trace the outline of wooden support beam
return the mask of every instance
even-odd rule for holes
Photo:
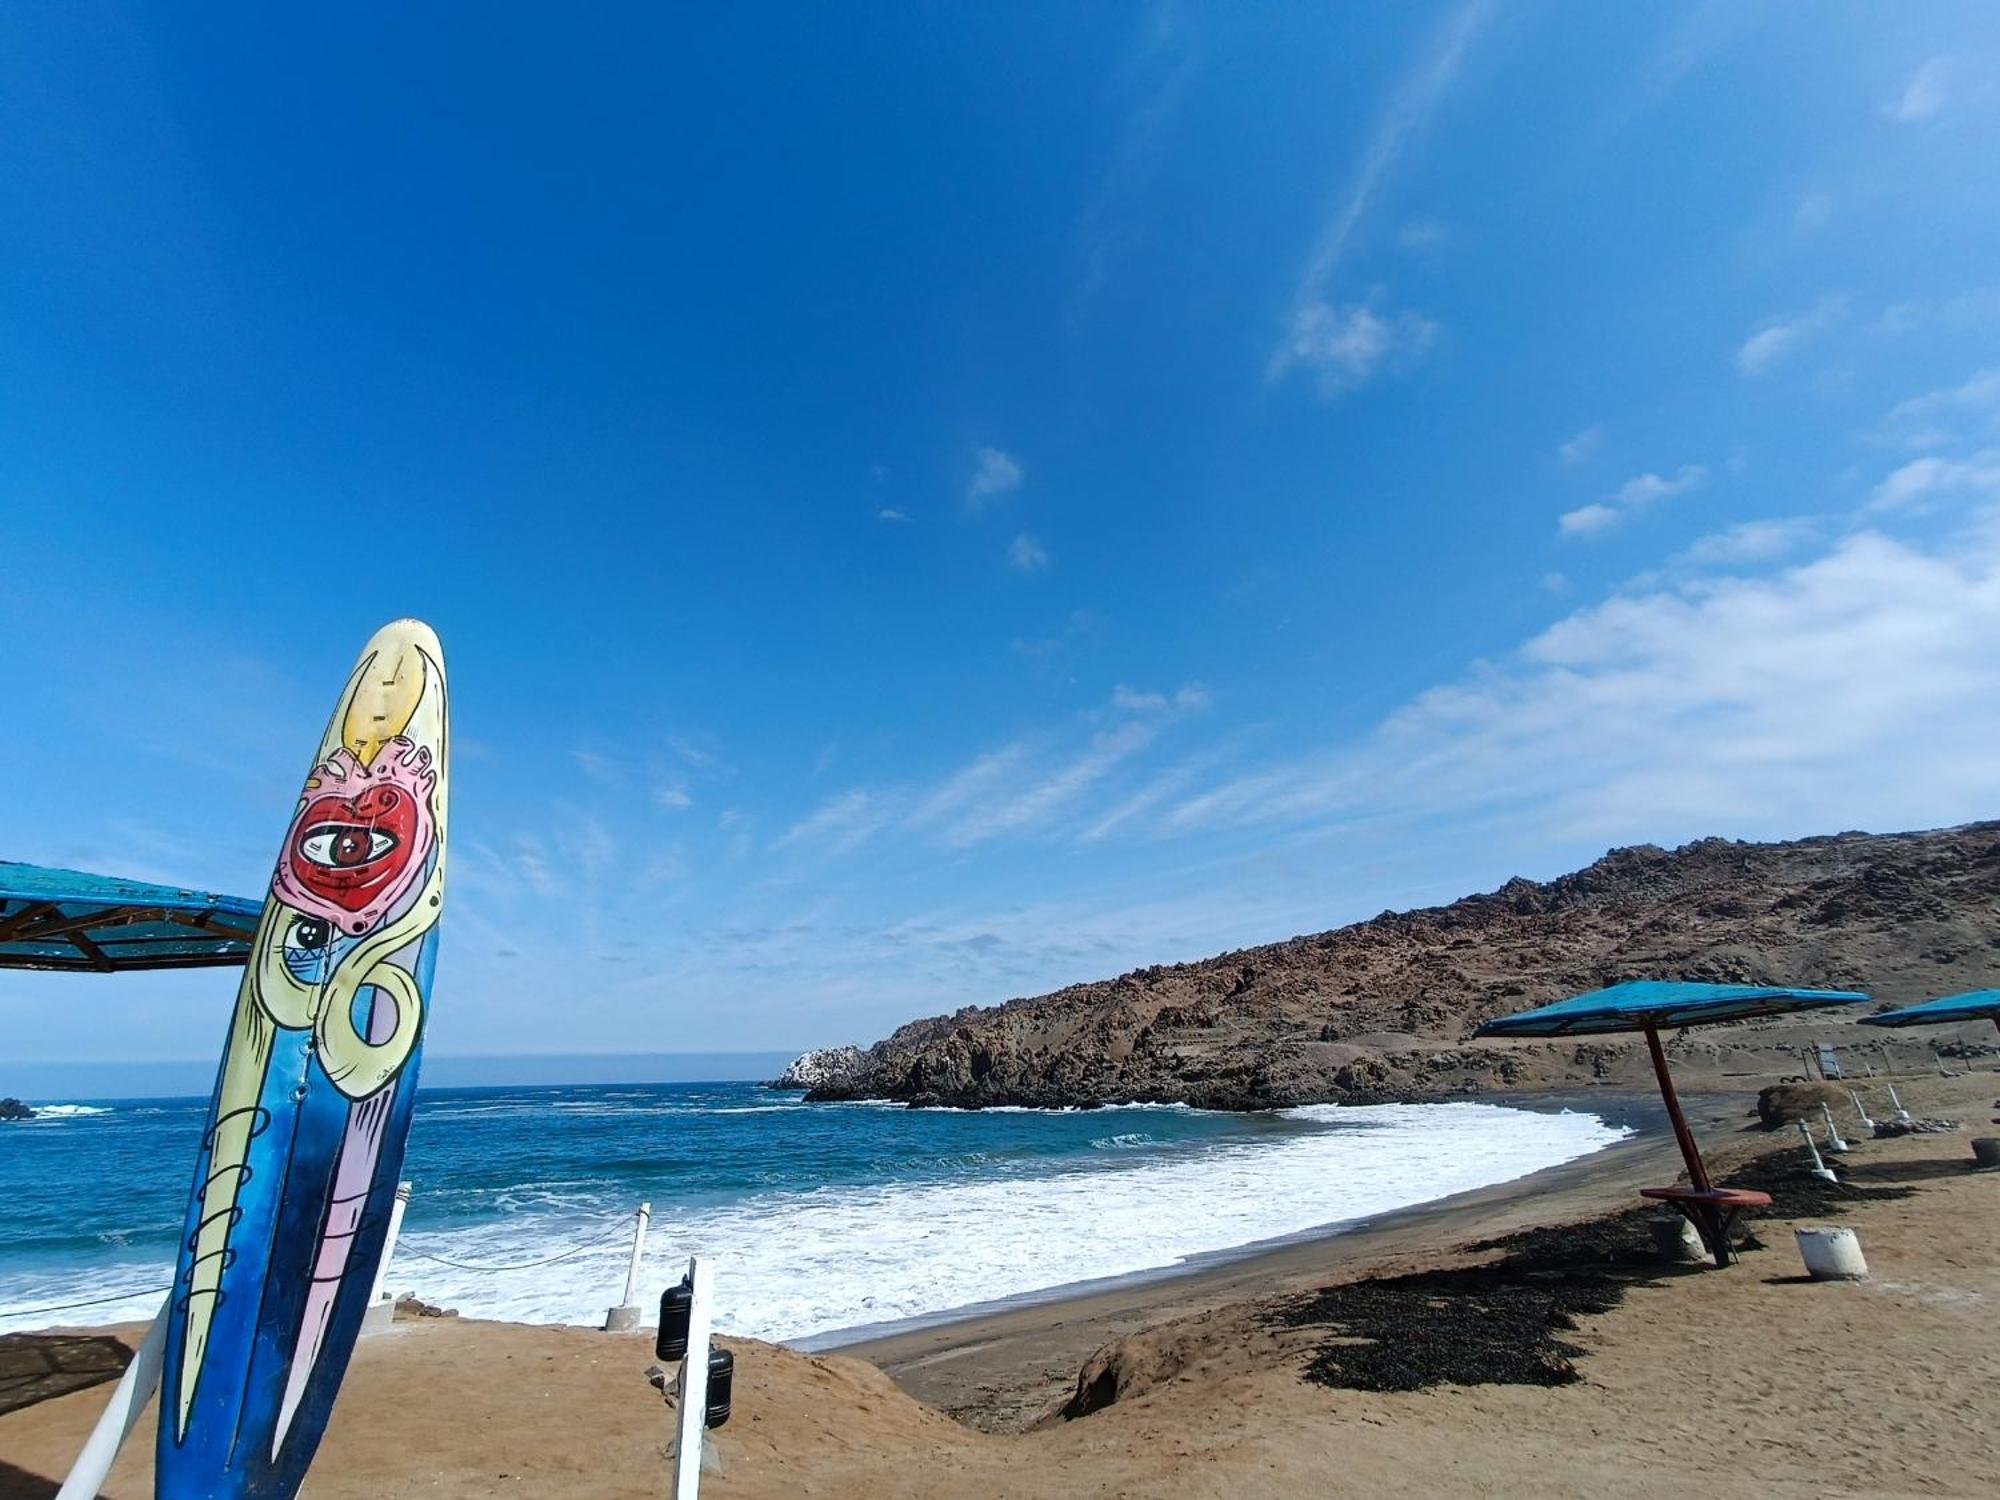
[[[30,926],[53,913],[59,914],[60,907],[54,902],[40,902],[27,905],[22,910],[0,919],[0,943],[16,937],[24,927]]]
[[[64,934],[69,942],[81,952],[94,968],[102,972],[115,972],[116,966],[110,957],[81,930],[73,930]]]

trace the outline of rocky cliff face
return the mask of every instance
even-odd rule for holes
[[[1153,967],[1044,995],[910,1023],[812,1086],[812,1099],[895,1098],[920,1104],[1045,1106],[1169,1100],[1222,1109],[1433,1098],[1487,1089],[1644,1078],[1643,1063],[1616,1037],[1556,1043],[1469,1042],[1482,1021],[1628,978],[1658,978],[1862,989],[1894,1004],[1991,984],[2000,965],[2000,822],[1931,832],[1893,835],[1844,834],[1776,845],[1705,839],[1670,852],[1651,845],[1615,850],[1584,870],[1541,884],[1517,878],[1491,893],[1192,963]],[[1715,1029],[1692,1034],[1683,1051],[1721,1066],[1729,1038]]]

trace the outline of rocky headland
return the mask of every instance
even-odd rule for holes
[[[838,1086],[856,1073],[863,1063],[864,1055],[859,1047],[848,1045],[811,1050],[797,1057],[778,1078],[765,1083],[763,1087],[775,1090],[812,1090]]]
[[[1629,978],[1657,978],[1861,989],[1892,1005],[1992,984],[2000,949],[2000,822],[1891,836],[1847,833],[1776,844],[1704,839],[1671,851],[1648,845],[1614,850],[1585,869],[1544,883],[1520,879],[1445,906],[1381,915],[1340,929],[913,1022],[867,1049],[829,1048],[802,1057],[785,1076],[817,1101],[884,1097],[918,1105],[1051,1107],[1149,1101],[1246,1110],[1318,1102],[1370,1103],[1455,1097],[1486,1091],[1647,1080],[1643,1052],[1617,1036],[1557,1042],[1471,1041],[1483,1021]],[[1723,1071],[1734,1051],[1796,1047],[1783,1022],[1689,1032],[1674,1047],[1680,1065]],[[1990,1052],[1989,1042],[1937,1038],[1950,1046]]]

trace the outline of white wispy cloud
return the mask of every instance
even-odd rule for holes
[[[1743,522],[1700,538],[1684,550],[1677,561],[1697,567],[1728,566],[1772,561],[1794,552],[1817,536],[1820,524],[1815,517],[1788,517]]]
[[[1669,479],[1651,472],[1641,474],[1626,481],[1615,494],[1615,502],[1625,510],[1643,509],[1659,501],[1696,489],[1707,481],[1707,469],[1701,465],[1685,465]]]
[[[557,824],[556,848],[588,879],[598,879],[611,869],[619,857],[619,842],[597,815],[564,808]]]
[[[1268,365],[1267,378],[1274,381],[1315,354],[1339,347],[1337,339],[1329,345],[1329,332],[1347,325],[1352,332],[1354,305],[1339,309],[1331,304],[1328,290],[1359,229],[1404,156],[1443,103],[1492,8],[1485,0],[1469,0],[1452,8],[1429,37],[1417,62],[1398,82],[1375,119],[1337,208],[1322,228],[1298,282],[1283,336]],[[1431,330],[1422,336],[1426,344],[1435,338],[1435,325],[1411,313]],[[1361,344],[1373,337],[1363,322]]]
[[[1450,232],[1444,224],[1434,219],[1419,219],[1407,222],[1397,231],[1396,242],[1400,248],[1417,254],[1432,255],[1443,249],[1450,240]]]
[[[1106,801],[1130,795],[1124,776],[1164,736],[1177,733],[1212,704],[1208,688],[1191,681],[1169,692],[1118,687],[1108,705],[1121,716],[1107,724],[1096,712],[1079,715],[1075,727],[1099,724],[1079,738],[1055,729],[1024,736],[982,752],[933,783],[917,781],[848,790],[820,804],[777,839],[772,849],[840,853],[887,829],[922,844],[962,851],[1003,838],[1039,842],[1083,840],[1093,827],[1106,832],[1123,819],[1107,819]],[[1189,764],[1210,769],[1217,763],[1212,754]]]
[[[982,447],[976,451],[974,471],[965,491],[965,504],[968,511],[979,511],[1020,486],[1025,474],[1018,461],[1006,452],[992,447]]]
[[[1558,519],[1559,534],[1565,537],[1586,538],[1600,534],[1615,526],[1623,514],[1611,505],[1593,502],[1561,514]]]
[[[660,784],[654,788],[653,799],[656,806],[667,811],[683,811],[693,806],[693,798],[684,783],[670,782]]]
[[[1087,843],[1099,842],[1186,792],[1207,768],[1200,762],[1190,762],[1163,773],[1106,810],[1082,832],[1082,840]]]
[[[1114,688],[1111,701],[1114,708],[1132,713],[1163,713],[1173,710],[1188,712],[1198,711],[1210,706],[1211,694],[1200,683],[1183,684],[1171,695],[1164,692],[1138,690],[1121,683]]]
[[[637,879],[641,889],[652,890],[686,880],[691,872],[691,863],[683,843],[676,841],[652,852],[637,872]]]
[[[688,734],[669,735],[667,742],[669,750],[690,768],[708,774],[727,775],[731,768],[708,737]]]
[[[1669,478],[1650,471],[1633,477],[1604,499],[1564,513],[1558,520],[1559,535],[1567,538],[1586,539],[1603,534],[1633,514],[1642,511],[1663,500],[1697,489],[1706,483],[1709,473],[1703,465],[1685,465]]]
[[[847,853],[871,837],[888,819],[890,814],[875,794],[863,789],[852,789],[829,799],[782,834],[773,847],[780,850],[805,845],[814,846],[829,854]]]
[[[1823,298],[1803,312],[1776,316],[1768,319],[1739,346],[1735,358],[1738,371],[1747,378],[1761,377],[1773,371],[1807,342],[1836,325],[1845,315],[1850,300],[1843,294],[1834,294]]]
[[[1608,126],[1616,131],[1643,113],[1660,105],[1683,81],[1729,45],[1746,25],[1755,23],[1762,8],[1751,0],[1703,0],[1699,3],[1659,9],[1651,14],[1667,17],[1667,29],[1643,59],[1634,79],[1621,95]]]
[[[1158,731],[1152,724],[1134,721],[1094,734],[1084,752],[1025,786],[1015,788],[1004,798],[990,800],[972,808],[948,829],[948,841],[959,846],[970,846],[1004,834],[1043,830],[1056,815],[1067,810],[1125,760],[1152,743]]]
[[[885,506],[878,509],[875,516],[879,521],[891,523],[913,524],[913,517],[898,508]]]
[[[1603,425],[1592,425],[1579,431],[1558,446],[1558,455],[1563,465],[1572,467],[1582,464],[1595,455],[1603,446],[1606,434]]]
[[[1990,324],[2000,319],[2000,286],[1981,286],[1938,297],[1900,301],[1884,306],[1871,325],[1871,331],[1892,336],[1903,336],[1926,328],[1938,328],[1962,332],[1975,324]]]
[[[2000,451],[1988,450],[1961,461],[1931,455],[1908,462],[1887,476],[1873,491],[1869,508],[1874,511],[1907,511],[1926,508],[1940,501],[1959,499],[1992,500],[2000,497]]]
[[[1900,123],[1923,123],[1939,116],[1950,102],[1950,81],[1954,61],[1948,56],[1941,55],[1930,58],[1917,68],[1907,82],[1901,94],[1882,109],[1885,116]]]
[[[1036,537],[1022,532],[1014,538],[1007,549],[1007,559],[1010,566],[1021,573],[1030,574],[1045,572],[1050,567],[1050,559],[1046,550]]]
[[[1142,17],[1132,47],[1113,80],[1112,91],[1119,105],[1119,122],[1105,163],[1079,214],[1076,231],[1079,270],[1066,312],[1065,323],[1074,332],[1120,259],[1131,252],[1139,238],[1147,195],[1163,146],[1200,59],[1195,32],[1181,6],[1170,0],[1160,0]]]
[[[1440,325],[1414,311],[1381,311],[1369,303],[1332,304],[1315,302],[1296,310],[1292,332],[1283,352],[1285,367],[1301,366],[1315,371],[1324,394],[1336,394],[1363,386],[1381,372],[1406,372],[1427,355],[1439,340]]]
[[[600,784],[613,787],[624,786],[628,776],[628,769],[623,761],[616,757],[579,746],[571,751],[572,760],[586,777]]]
[[[980,755],[928,793],[921,796],[907,818],[908,826],[920,829],[937,826],[957,816],[966,808],[1009,784],[1029,762],[1033,747],[1025,741],[1017,741]]]
[[[522,834],[514,837],[505,851],[494,855],[495,864],[516,874],[530,887],[539,893],[548,894],[555,889],[556,883],[550,869],[549,857],[545,846],[540,839],[532,835]]]
[[[1917,828],[1989,814],[2000,794],[2000,766],[1986,750],[2000,729],[2000,654],[1990,650],[2000,626],[2000,526],[1991,518],[1930,550],[1868,530],[1847,536],[1816,557],[1775,574],[1697,579],[1625,595],[1576,612],[1499,662],[1421,695],[1360,743],[1239,776],[1177,804],[1165,819],[1177,831],[1350,817],[1519,819],[1572,836],[1613,839],[1838,827]]]
[[[1803,235],[1813,234],[1825,228],[1832,220],[1836,205],[1833,195],[1824,189],[1814,188],[1802,192],[1792,207],[1791,222],[1794,232]]]
[[[1959,386],[1944,388],[1905,400],[1892,409],[1882,426],[1886,435],[1910,448],[1936,448],[1971,436],[2000,431],[2000,366],[1980,369]]]

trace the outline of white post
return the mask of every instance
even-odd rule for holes
[[[606,1331],[619,1332],[630,1331],[641,1326],[643,1310],[636,1301],[638,1284],[650,1215],[650,1202],[642,1202],[636,1211],[634,1237],[622,1302],[608,1310],[604,1327]]]
[[[636,1211],[634,1239],[628,1269],[622,1303],[630,1305],[635,1303],[641,1265],[650,1216],[650,1202],[642,1202]]]
[[[1839,1134],[1827,1104],[1823,1100],[1820,1107],[1829,1136],[1828,1149],[1835,1154],[1843,1154],[1849,1151],[1850,1146]]]
[[[393,1198],[382,1252],[370,1300],[371,1305],[381,1302],[387,1295],[387,1279],[408,1204],[412,1195],[412,1185],[409,1181],[398,1182]]]
[[[700,1257],[690,1257],[689,1274],[692,1290],[687,1352],[680,1366],[671,1500],[697,1500],[705,1430],[709,1357],[713,1309],[713,1274],[710,1265]]]
[[[164,1346],[174,1299],[171,1291],[149,1328],[59,1491],[56,1500],[95,1500],[122,1445],[161,1380]]]
[[[365,1337],[384,1333],[393,1327],[395,1312],[393,1296],[387,1289],[387,1280],[411,1192],[411,1184],[407,1181],[398,1183],[392,1199],[383,1247],[371,1293],[363,1318],[360,1333]]]
[[[1891,1102],[1897,1113],[1898,1120],[1905,1123],[1911,1122],[1912,1118],[1907,1109],[1902,1105],[1892,1082],[1887,1087]]]
[[[1811,1169],[1813,1175],[1830,1183],[1837,1183],[1837,1178],[1832,1170],[1826,1166],[1820,1155],[1815,1141],[1805,1120],[1801,1119],[1797,1122],[1806,1143],[1813,1165]]]
[[[1873,1131],[1876,1123],[1869,1114],[1867,1108],[1858,1091],[1851,1089],[1848,1091],[1864,1130]]]

